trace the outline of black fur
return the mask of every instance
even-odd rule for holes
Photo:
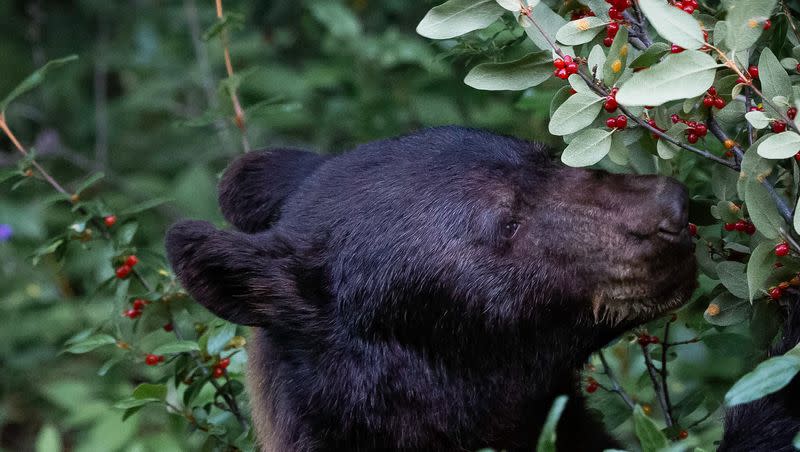
[[[250,387],[255,424],[261,444],[268,450],[475,450],[486,446],[509,450],[533,450],[544,418],[555,396],[567,393],[571,399],[559,425],[558,450],[588,451],[614,447],[614,442],[585,410],[578,383],[579,370],[590,354],[624,331],[681,305],[693,291],[696,269],[687,224],[685,188],[670,179],[652,176],[615,175],[553,165],[542,145],[470,129],[446,127],[364,145],[340,156],[323,159],[295,152],[249,154],[233,164],[224,177],[220,198],[226,217],[244,233],[219,231],[204,222],[185,222],[172,227],[167,238],[168,257],[183,285],[199,302],[224,319],[255,327],[250,348]]]

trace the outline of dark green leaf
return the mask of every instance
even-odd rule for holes
[[[788,384],[800,370],[800,357],[788,354],[769,359],[761,363],[752,371],[740,378],[725,395],[725,402],[728,407],[756,400],[778,391]]]
[[[105,334],[98,334],[71,344],[65,351],[70,353],[79,354],[88,352],[102,346],[116,343],[116,339],[112,336]]]
[[[78,59],[77,55],[71,55],[66,57],[50,61],[32,73],[12,90],[0,104],[0,114],[4,114],[9,104],[15,99],[21,95],[35,88],[42,83],[46,75],[51,71],[70,62],[74,61]]]
[[[474,88],[484,90],[523,90],[540,84],[552,76],[552,57],[550,52],[542,51],[530,54],[517,60],[500,63],[483,63],[473,68],[467,75],[464,80],[466,84]]]
[[[643,452],[656,452],[668,446],[668,441],[664,434],[658,429],[654,423],[643,411],[640,405],[637,405],[634,410],[634,425],[636,434],[642,447]]]

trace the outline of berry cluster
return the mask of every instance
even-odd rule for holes
[[[621,129],[625,129],[627,126],[627,117],[624,115],[619,115],[616,117],[611,117],[606,120],[606,124],[609,128],[614,129],[616,128]]]
[[[592,17],[596,15],[592,10],[587,7],[582,8],[573,10],[571,13],[571,20],[573,21],[581,19],[587,17]]]
[[[703,100],[703,105],[708,108],[715,107],[718,109],[721,109],[725,107],[726,103],[722,98],[718,96],[717,90],[713,86],[707,90],[707,94]]]
[[[613,41],[619,31],[620,25],[618,22],[612,22],[607,25],[606,30],[606,36],[603,40],[603,44],[607,47],[610,47],[613,43]]]
[[[686,124],[689,128],[685,131],[687,140],[689,143],[694,144],[702,137],[706,136],[708,132],[708,128],[705,124],[692,121],[688,121],[679,117],[676,113],[670,116],[673,124],[680,122]]]
[[[567,79],[570,75],[578,73],[578,64],[574,61],[572,56],[566,54],[563,59],[559,58],[555,59],[553,63],[555,68],[554,73],[555,76],[561,79]]]
[[[147,354],[145,358],[145,363],[149,366],[154,366],[164,361],[164,355]]]
[[[132,304],[132,308],[127,310],[122,315],[131,319],[135,319],[141,316],[143,310],[149,303],[148,301],[138,298],[133,300]]]
[[[682,0],[684,1],[679,0],[674,2],[673,6],[686,12],[689,14],[693,14],[693,13],[699,6],[698,0]]]
[[[632,6],[631,0],[605,0],[610,6],[608,13],[611,20],[620,21],[624,19],[623,12],[628,8]]]
[[[608,113],[612,113],[616,111],[618,107],[618,103],[616,100],[616,95],[619,89],[620,88],[614,87],[611,91],[609,95],[606,99],[603,106]]]
[[[727,231],[734,231],[743,232],[749,235],[753,235],[756,231],[754,224],[748,221],[744,220],[739,220],[735,223],[726,223],[723,228]]]
[[[134,255],[129,255],[125,260],[123,264],[115,270],[116,277],[120,279],[124,279],[128,277],[132,271],[134,266],[139,262],[138,258]]]
[[[637,337],[637,341],[639,345],[645,347],[651,344],[660,344],[660,339],[655,336],[651,336],[646,333],[642,333]]]
[[[230,358],[223,358],[218,361],[212,368],[212,376],[215,378],[220,378],[225,374],[226,370],[230,363]]]

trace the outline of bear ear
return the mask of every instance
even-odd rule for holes
[[[269,322],[272,300],[281,299],[281,289],[291,285],[290,278],[283,276],[275,262],[275,247],[268,233],[252,236],[237,232],[216,230],[210,223],[199,221],[185,221],[172,226],[166,236],[166,246],[168,259],[182,285],[197,301],[219,317],[234,323],[251,326],[263,326]]]
[[[291,149],[276,149],[272,150],[250,152],[235,160],[226,170],[220,183],[218,200],[224,217],[239,230],[250,233],[266,230],[278,220],[281,208],[286,198],[294,192],[306,178],[312,174],[327,158],[311,152]]]

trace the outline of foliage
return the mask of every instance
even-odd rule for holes
[[[800,372],[797,350],[761,362],[751,373],[741,373],[764,357],[780,326],[779,307],[800,284],[799,214],[793,215],[800,184],[800,124],[796,103],[800,95],[800,35],[790,9],[783,2],[740,0],[705,2],[662,0],[558,2],[497,1],[495,8],[476,1],[449,1],[433,9],[416,30],[430,39],[452,38],[494,21],[501,8],[514,17],[530,40],[516,43],[515,58],[474,65],[464,82],[480,90],[533,90],[553,83],[562,86],[553,101],[548,129],[567,143],[560,160],[567,165],[581,167],[594,165],[615,172],[654,173],[676,177],[691,189],[690,221],[701,269],[700,284],[688,306],[669,319],[658,320],[611,347],[623,375],[619,378],[605,356],[591,364],[586,390],[593,395],[599,387],[608,393],[591,396],[608,426],[637,436],[642,450],[682,449],[696,444],[708,449],[721,427],[714,420],[723,405],[746,403],[781,389]],[[446,23],[429,20],[440,11],[466,25],[452,28]],[[683,360],[714,363],[703,373],[697,367],[686,373]],[[660,407],[661,428],[650,418],[654,404]],[[655,343],[647,331],[663,330]],[[639,355],[633,354],[627,347],[639,343]],[[549,58],[554,63],[548,68],[542,60]],[[566,65],[577,61],[577,70]],[[600,364],[602,375],[593,373]]]
[[[800,369],[793,354],[764,361],[779,324],[776,298],[797,283],[800,219],[791,216],[800,175],[793,149],[800,138],[790,108],[795,108],[800,48],[794,20],[781,2],[756,0],[707,1],[691,15],[660,0],[641,0],[626,11],[624,21],[609,19],[609,3],[587,0],[587,8],[575,1],[451,0],[440,6],[397,0],[227,2],[219,12],[212,1],[144,2],[121,9],[90,1],[71,4],[35,0],[1,4],[5,62],[0,79],[2,104],[0,150],[0,314],[0,395],[0,446],[5,450],[253,450],[243,375],[247,332],[219,321],[193,303],[177,285],[164,260],[162,240],[165,225],[184,215],[222,223],[213,193],[217,174],[234,155],[253,144],[294,145],[335,152],[368,140],[403,133],[420,126],[461,123],[562,145],[562,161],[575,166],[595,165],[616,172],[660,173],[681,179],[692,193],[691,221],[698,226],[697,253],[702,273],[693,301],[673,318],[660,319],[622,338],[588,363],[589,376],[601,390],[588,395],[607,425],[633,448],[652,450],[690,433],[678,446],[712,449],[721,432],[719,416],[722,405],[755,399],[778,389]],[[553,76],[553,56],[574,55],[581,69],[564,81]],[[557,399],[539,447],[551,448],[562,399]],[[631,127],[608,128],[607,119],[623,114]],[[790,254],[776,257],[774,248],[786,240]],[[705,106],[706,98],[724,100],[724,108]],[[661,330],[659,344],[641,339]],[[611,21],[622,24],[614,37],[608,33]],[[670,54],[673,43],[689,50]],[[697,136],[703,123],[711,135]],[[758,68],[756,81],[747,69]]]

